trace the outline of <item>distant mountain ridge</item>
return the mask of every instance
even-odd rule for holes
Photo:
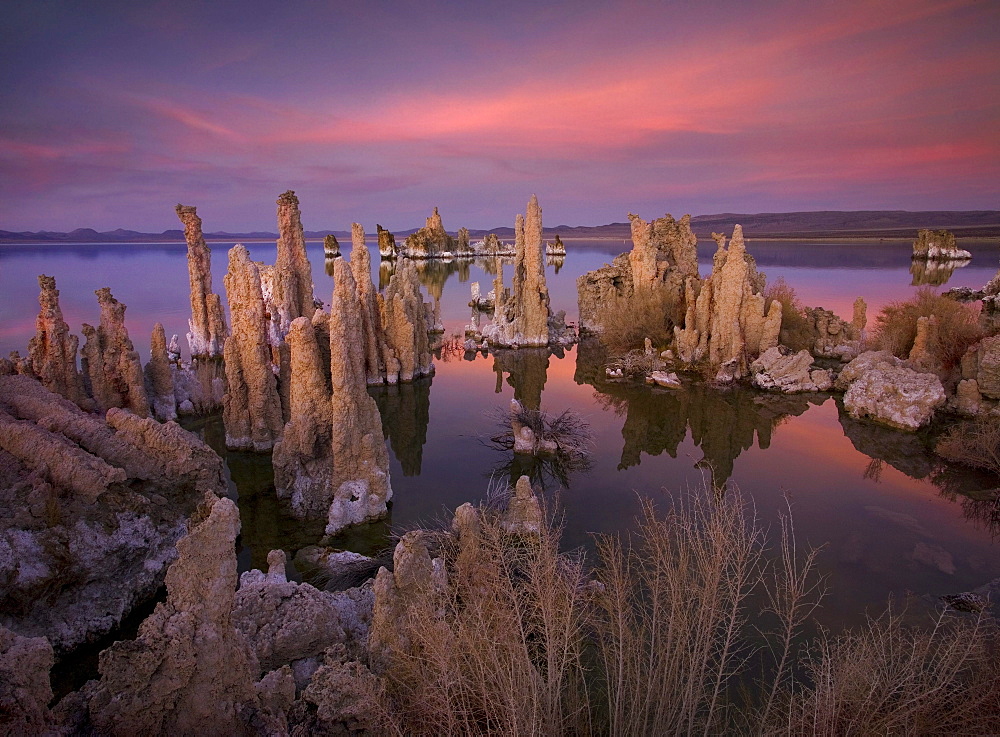
[[[1000,210],[979,210],[975,211],[821,211],[747,214],[729,213],[692,216],[692,228],[699,237],[707,237],[713,232],[731,233],[735,224],[740,223],[749,238],[786,237],[908,238],[916,236],[916,231],[923,228],[950,229],[959,237],[1000,237]],[[101,232],[88,228],[79,228],[67,233],[46,231],[30,232],[15,232],[0,230],[0,243],[53,242],[80,243],[123,243],[184,241],[184,235],[181,229],[170,229],[156,234],[123,229]],[[572,226],[562,225],[544,228],[544,236],[553,237],[557,234],[563,239],[584,238],[626,239],[630,237],[630,225],[626,221],[598,226]],[[277,233],[256,231],[244,233],[214,232],[204,234],[207,240],[226,241],[277,239]],[[315,230],[305,232],[305,237],[310,240],[321,239],[332,232],[338,239],[350,240],[350,232],[342,230]],[[470,230],[470,237],[479,238],[491,232],[502,238],[514,238],[513,227],[501,227],[490,230]],[[397,236],[404,237],[418,230],[414,228],[393,233]]]

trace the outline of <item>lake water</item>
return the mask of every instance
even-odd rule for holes
[[[889,595],[929,597],[968,590],[1000,576],[1000,525],[966,493],[995,485],[995,478],[940,468],[927,452],[929,433],[905,434],[846,419],[833,396],[783,397],[739,389],[713,390],[692,382],[677,392],[604,382],[599,348],[584,344],[557,355],[527,350],[465,360],[461,351],[443,352],[432,378],[394,388],[375,390],[391,451],[392,529],[443,519],[461,502],[483,500],[490,485],[530,472],[565,512],[565,546],[590,546],[593,534],[628,530],[644,498],[663,499],[715,479],[739,487],[765,525],[773,526],[790,498],[800,542],[824,546],[819,563],[830,591],[819,617],[831,627],[856,622],[864,611],[881,611]],[[99,312],[93,290],[106,285],[128,308],[125,318],[134,342],[145,360],[153,322],[162,322],[168,334],[185,334],[189,312],[186,252],[182,244],[72,245],[0,246],[0,355],[27,348],[37,310],[37,274],[55,275],[65,318],[77,335],[83,322],[97,323]],[[869,305],[869,325],[882,305],[913,294],[908,242],[749,242],[748,249],[770,281],[782,276],[806,305],[826,307],[849,319],[853,300],[862,295]],[[492,446],[489,438],[501,431],[498,418],[516,393],[541,398],[541,407],[553,415],[572,408],[590,424],[595,443],[590,467],[576,471],[532,465]],[[243,525],[241,567],[265,567],[267,551],[280,547],[290,554],[320,540],[323,525],[302,524],[284,515],[275,500],[267,455],[226,454],[227,462],[239,498]],[[460,332],[469,319],[470,282],[478,280],[486,293],[494,278],[478,265],[429,263],[422,276],[428,293],[439,296],[446,336]],[[546,268],[552,306],[576,320],[576,278],[631,247],[619,241],[569,241],[566,261]],[[1000,243],[961,243],[975,255],[970,265],[955,271],[944,286],[982,287],[998,270]],[[335,542],[367,553],[386,548],[390,522],[353,531]],[[308,244],[318,298],[327,300],[332,289],[319,242]],[[229,243],[212,243],[214,288],[221,293]],[[193,424],[223,454],[218,418]],[[273,264],[276,247],[271,243],[247,243],[253,257]],[[699,246],[702,276],[710,272],[714,242]],[[379,281],[377,250],[373,248],[373,280]]]

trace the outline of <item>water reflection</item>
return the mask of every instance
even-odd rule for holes
[[[402,468],[403,476],[418,476],[421,472],[422,453],[427,437],[427,431],[430,414],[430,393],[432,377],[422,377],[409,383],[371,388],[369,392],[375,399],[382,418],[383,432]]]
[[[947,283],[956,269],[966,267],[971,260],[948,260],[944,261],[915,259],[911,262],[910,273],[912,275],[911,286],[940,286]]]
[[[597,389],[596,398],[602,405],[624,419],[622,434],[624,442],[618,466],[620,470],[640,465],[643,453],[653,457],[665,452],[672,458],[677,458],[678,448],[688,435],[704,455],[695,465],[707,471],[715,488],[722,489],[732,475],[735,458],[756,444],[761,449],[768,449],[774,429],[787,417],[801,415],[812,405],[827,401],[825,396],[766,394],[740,387],[714,388],[702,382],[687,382],[681,390],[667,390],[647,387],[630,382],[617,383],[607,381],[604,373],[605,351],[593,341],[585,341],[579,345],[576,374],[577,383],[587,383]]]
[[[550,356],[554,349],[547,348],[523,348],[515,350],[496,350],[492,352],[494,361],[493,370],[496,375],[496,393],[502,393],[504,379],[514,390],[514,398],[522,404],[526,410],[541,410],[541,398],[546,382]],[[563,352],[559,350],[560,358]]]

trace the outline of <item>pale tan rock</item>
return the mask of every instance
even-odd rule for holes
[[[377,223],[377,231],[378,245],[380,256],[384,259],[392,259],[396,258],[398,254],[398,250],[393,233],[383,228]]]
[[[0,732],[12,736],[54,734],[51,714],[48,705],[54,698],[48,675],[54,663],[53,649],[44,637],[33,638],[23,637],[0,626]]]
[[[111,735],[250,734],[249,720],[260,708],[254,682],[259,665],[245,637],[232,626],[232,613],[237,582],[235,543],[240,527],[238,508],[230,499],[208,499],[187,536],[177,543],[179,557],[166,573],[167,598],[141,626],[136,640],[116,643],[100,654],[101,681],[93,691],[88,710],[98,732]]]
[[[491,346],[506,347],[537,346],[549,345],[550,340],[549,321],[552,315],[549,305],[549,295],[545,280],[545,268],[542,238],[542,212],[536,196],[532,195],[528,203],[526,216],[516,221],[517,247],[511,291],[507,292],[503,286],[503,270],[501,264],[494,286],[496,296],[493,322],[482,331]]]
[[[274,273],[273,292],[273,308],[277,310],[282,334],[286,334],[293,319],[302,316],[311,318],[316,308],[313,293],[313,283],[310,263],[307,257],[304,234],[299,207],[299,201],[294,192],[289,189],[277,199],[277,218],[279,235]]]
[[[957,248],[956,240],[954,234],[946,230],[933,230],[925,229],[919,231],[917,239],[913,244],[912,259],[941,260],[966,260],[971,259],[971,252]]]
[[[933,353],[934,346],[939,342],[938,329],[938,319],[932,315],[917,317],[916,334],[913,345],[908,356],[908,360],[912,368],[919,371],[937,373],[940,369],[940,362]]]
[[[291,395],[291,417],[285,426],[281,439],[275,444],[272,459],[274,470],[276,491],[279,498],[288,500],[294,514],[300,518],[327,514],[333,495],[333,466],[331,432],[331,398],[325,382],[321,356],[315,330],[308,318],[300,317],[293,321],[287,338],[291,351],[292,374]]]
[[[539,500],[531,486],[530,479],[526,476],[521,476],[516,483],[515,488],[500,522],[502,528],[509,532],[519,534],[536,534],[540,533],[544,520]]]
[[[161,323],[155,323],[151,337],[150,359],[144,370],[147,392],[154,416],[161,421],[175,420],[177,416],[176,403],[171,366],[168,355],[164,329]]]
[[[435,207],[431,216],[426,219],[425,226],[406,238],[402,246],[402,254],[408,257],[417,259],[441,257],[451,257],[455,249],[455,240],[445,232],[442,220],[437,207]]]
[[[470,234],[468,228],[463,227],[458,230],[455,248],[456,255],[463,256],[467,256],[471,255],[472,251],[470,243]]]
[[[86,391],[83,378],[77,367],[78,337],[70,334],[68,325],[63,318],[58,299],[59,295],[54,277],[39,275],[38,280],[40,289],[39,298],[40,311],[36,321],[36,335],[28,341],[28,350],[31,373],[39,379],[45,387],[69,399],[84,409],[93,409],[93,403]]]
[[[930,421],[936,409],[945,403],[946,398],[944,389],[939,378],[934,373],[920,373],[906,366],[904,362],[885,351],[863,353],[846,366],[837,379],[837,389],[846,389],[844,396],[844,407],[851,416],[857,419],[867,418],[883,424],[905,430],[915,430]]]
[[[85,324],[82,329],[87,339],[83,352],[87,371],[97,407],[102,412],[113,407],[123,407],[142,417],[150,415],[140,360],[129,337],[124,318],[126,307],[112,296],[110,289],[105,287],[96,291],[101,311],[100,325],[96,328]]]
[[[420,376],[429,375],[434,371],[427,318],[427,313],[420,289],[420,284],[415,264],[407,258],[400,258],[397,263],[397,267],[386,288],[381,305],[381,323],[384,340],[384,349],[388,351],[386,358],[387,366],[394,360],[398,362],[397,379],[392,378],[394,374],[387,372],[387,383],[408,382]]]
[[[867,305],[864,299],[860,296],[853,302],[853,313],[852,326],[857,333],[859,339],[862,332],[866,327],[867,323]]]
[[[363,319],[351,268],[342,260],[336,260],[334,272],[334,287],[331,304],[330,327],[332,400],[331,405],[333,470],[332,486],[335,490],[328,517],[327,534],[333,534],[348,525],[375,519],[385,515],[392,492],[389,479],[388,456],[377,406],[367,392],[362,341]]]
[[[993,399],[1000,399],[1000,336],[993,336],[982,339],[979,344],[977,352],[977,367],[976,378],[979,389],[983,396]]]
[[[167,565],[171,562],[186,519],[203,493],[224,494],[227,490],[221,458],[193,434],[176,425],[138,417],[124,409],[112,408],[105,418],[85,411],[28,376],[0,376],[0,425],[12,426],[15,455],[1,446],[0,565],[0,623],[27,635],[45,634],[59,652],[100,637],[119,624],[136,605],[149,599],[160,588]]]
[[[175,210],[184,227],[187,252],[192,317],[189,322],[190,331],[187,336],[192,357],[205,357],[222,358],[228,331],[220,297],[213,292],[211,269],[211,252],[204,240],[201,221],[195,207],[178,204]]]
[[[246,248],[238,244],[229,251],[229,268],[225,281],[232,323],[232,336],[225,344],[225,363],[228,388],[224,405],[224,417],[227,447],[231,449],[269,451],[280,437],[284,424],[268,338],[266,313],[258,266],[252,261]]]
[[[652,383],[663,388],[679,389],[682,385],[680,380],[675,372],[655,371],[650,373],[649,378]]]
[[[983,398],[978,386],[978,382],[974,379],[963,379],[958,383],[953,403],[954,411],[967,416],[975,416],[981,411],[983,404]]]
[[[566,248],[565,244],[557,233],[552,243],[546,243],[546,248],[545,250],[546,256],[561,257],[566,255]]]
[[[255,652],[262,674],[301,659],[322,656],[327,649],[335,645],[347,645],[354,649],[366,642],[374,597],[370,589],[353,589],[342,592],[321,591],[306,583],[297,583],[286,579],[284,552],[275,550],[268,555],[269,569],[267,575],[257,570],[248,571],[240,577],[240,586],[235,598],[232,618],[233,624],[246,638]]]
[[[357,298],[360,303],[363,330],[361,337],[364,347],[366,381],[370,385],[381,384],[385,377],[384,348],[382,338],[380,309],[371,276],[370,256],[365,241],[364,229],[360,223],[352,223],[352,247],[350,264],[357,290]]]
[[[763,352],[751,365],[750,369],[753,385],[763,389],[774,389],[787,393],[825,391],[833,387],[829,371],[812,368],[813,358],[809,351],[805,350],[795,353],[783,346],[775,346]]]

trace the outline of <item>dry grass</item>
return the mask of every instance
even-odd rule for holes
[[[940,295],[930,287],[919,289],[911,300],[893,302],[885,306],[876,319],[876,325],[872,339],[875,349],[887,350],[901,358],[907,358],[913,346],[917,331],[917,320],[921,317],[936,316],[938,323],[938,336],[929,349],[945,371],[957,365],[967,349],[980,340],[982,335],[978,322],[978,314],[975,308]]]
[[[972,421],[959,424],[952,427],[939,439],[935,447],[935,452],[946,460],[968,466],[984,469],[1000,476],[1000,422],[991,417],[981,417]]]
[[[806,662],[811,686],[794,695],[787,708],[787,718],[774,726],[775,733],[811,735],[936,734],[995,734],[1000,717],[1000,691],[995,687],[1000,673],[997,657],[995,624],[983,617],[970,619],[940,614],[930,629],[904,628],[901,615],[890,612],[880,620],[870,620],[865,628],[836,638],[822,637]]]
[[[668,289],[648,289],[637,292],[627,297],[612,299],[603,304],[598,320],[602,328],[600,338],[611,354],[624,354],[631,350],[643,347],[645,338],[649,337],[654,346],[662,350],[673,341],[673,326],[683,321],[683,300]]]
[[[438,586],[409,601],[398,628],[405,645],[383,677],[398,729],[406,734],[690,734],[694,733],[849,734],[984,733],[995,727],[998,710],[996,629],[984,619],[939,619],[928,629],[906,629],[896,614],[871,623],[859,632],[821,637],[803,661],[794,657],[803,626],[822,596],[812,574],[817,551],[797,551],[790,517],[782,518],[780,543],[769,564],[765,532],[734,489],[722,497],[704,488],[676,501],[665,517],[646,502],[633,537],[600,537],[597,566],[588,571],[581,555],[559,552],[559,532],[550,526],[535,537],[506,533],[495,508],[481,508],[477,542],[441,533],[432,555],[440,557],[447,575]],[[760,645],[748,624],[751,596],[777,624]],[[753,688],[751,672],[764,675]]]
[[[772,301],[776,299],[782,303],[782,321],[779,342],[797,352],[803,350],[811,350],[815,343],[815,331],[803,312],[803,306],[798,299],[795,290],[785,282],[784,277],[780,277],[766,287],[764,292],[765,302],[765,311],[769,309]]]

